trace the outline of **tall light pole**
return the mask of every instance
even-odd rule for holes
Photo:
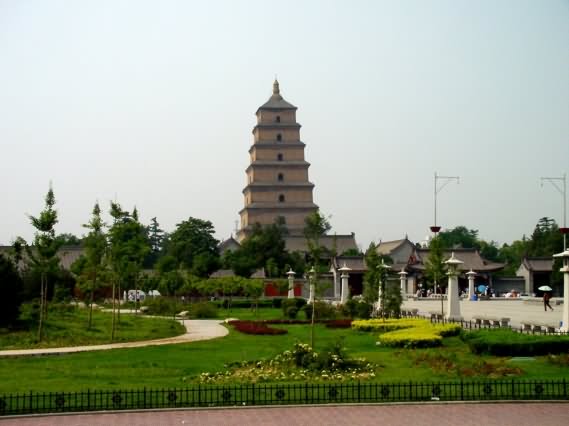
[[[447,185],[452,181],[456,181],[458,185],[460,177],[456,176],[439,176],[435,171],[434,176],[434,225],[430,227],[431,230],[435,235],[440,231],[441,227],[437,225],[437,196],[442,190]],[[439,185],[439,180],[441,182]]]
[[[452,181],[456,181],[458,185],[460,177],[456,176],[439,176],[436,171],[434,174],[434,225],[429,228],[433,233],[435,238],[437,237],[437,233],[440,231],[441,227],[437,223],[437,196],[442,190],[445,187]],[[437,278],[435,274],[434,293],[437,294]],[[442,299],[442,290],[441,292],[441,301]]]
[[[563,235],[563,250],[566,251],[567,249],[566,240],[566,236],[569,231],[569,228],[567,228],[566,217],[566,174],[564,173],[562,177],[541,177],[541,186],[543,186],[543,182],[547,181],[552,184],[557,191],[562,195],[563,199],[563,227],[558,228]],[[562,182],[562,186],[559,185],[558,182]]]

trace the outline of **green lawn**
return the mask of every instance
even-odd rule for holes
[[[0,359],[0,393],[38,391],[71,391],[89,389],[114,389],[183,387],[194,382],[200,373],[222,371],[225,364],[233,361],[267,359],[289,348],[297,341],[309,342],[310,327],[305,325],[283,326],[289,330],[288,334],[276,336],[257,336],[241,334],[232,330],[226,337],[208,341],[133,349],[125,349],[66,355],[10,359]],[[442,348],[409,350],[377,347],[375,333],[357,332],[347,329],[329,329],[317,324],[316,337],[316,350],[320,349],[342,337],[351,357],[364,357],[379,365],[376,381],[385,382],[417,382],[447,380],[494,378],[554,379],[569,378],[569,368],[555,366],[547,362],[545,357],[539,357],[532,361],[511,362],[506,358],[473,355],[458,337],[446,338]]]
[[[87,309],[74,309],[66,311],[58,311],[50,312],[44,330],[44,338],[41,343],[37,343],[37,328],[26,331],[10,332],[0,332],[0,350],[59,347],[102,344],[111,343],[110,334],[112,317],[110,313],[93,311],[93,323],[91,329],[87,330],[88,313]],[[115,342],[120,342],[155,339],[179,335],[185,333],[185,328],[177,321],[159,318],[147,318],[130,314],[122,314],[120,322],[115,335]]]

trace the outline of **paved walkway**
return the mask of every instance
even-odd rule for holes
[[[72,353],[79,352],[105,350],[123,348],[135,348],[139,347],[183,343],[211,339],[224,336],[228,334],[227,328],[222,325],[223,321],[217,320],[178,320],[186,327],[186,333],[178,336],[168,338],[151,340],[97,345],[55,348],[33,349],[9,350],[0,351],[0,357],[15,356],[31,356]]]
[[[480,315],[499,318],[504,317],[511,318],[511,325],[514,327],[520,327],[522,321],[527,321],[545,324],[550,324],[558,327],[562,317],[563,305],[553,305],[554,311],[544,311],[543,303],[537,302],[527,302],[523,300],[503,300],[473,301],[461,300],[460,304],[461,310],[461,314],[465,320],[471,320],[473,316]],[[426,300],[422,299],[417,301],[409,300],[404,301],[403,308],[409,309],[418,308],[420,313],[428,314],[431,311],[441,311],[441,300]],[[444,310],[446,313],[446,301],[444,301]]]
[[[96,426],[128,425],[147,426],[163,425],[240,426],[259,426],[278,425],[287,426],[324,425],[328,426],[345,425],[355,426],[378,425],[401,426],[419,426],[426,425],[449,426],[459,425],[464,426],[556,426],[569,424],[569,403],[524,403],[464,404],[452,403],[448,404],[381,405],[320,406],[298,407],[267,407],[253,408],[182,410],[170,411],[106,413],[33,417],[0,420],[1,426],[46,426],[50,425],[65,426],[85,425]]]

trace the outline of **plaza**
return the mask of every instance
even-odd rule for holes
[[[528,300],[518,299],[503,299],[474,301],[460,300],[460,307],[461,315],[465,321],[469,321],[478,316],[498,318],[506,317],[510,319],[510,324],[512,328],[520,328],[523,322],[535,323],[559,326],[562,317],[563,305],[552,304],[554,311],[544,311],[543,302],[537,298],[533,298]],[[413,300],[409,299],[404,301],[402,307],[404,309],[418,309],[418,315],[428,315],[432,312],[441,312],[441,299],[425,299]],[[447,301],[444,299],[443,304],[445,314],[447,307]]]

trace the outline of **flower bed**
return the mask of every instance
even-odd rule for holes
[[[234,320],[229,322],[235,329],[241,332],[246,334],[261,335],[280,335],[288,333],[288,331],[284,329],[273,328],[268,326],[263,322],[250,321],[238,320]]]
[[[438,346],[442,344],[442,338],[445,337],[459,334],[461,329],[460,325],[456,324],[431,324],[428,320],[420,319],[389,319],[385,320],[377,319],[372,320],[354,321],[351,328],[362,331],[378,331],[383,333],[379,335],[378,343],[388,346],[414,348]]]
[[[335,320],[331,320],[325,321],[324,322],[327,328],[350,328],[352,323],[352,319],[339,319]]]

